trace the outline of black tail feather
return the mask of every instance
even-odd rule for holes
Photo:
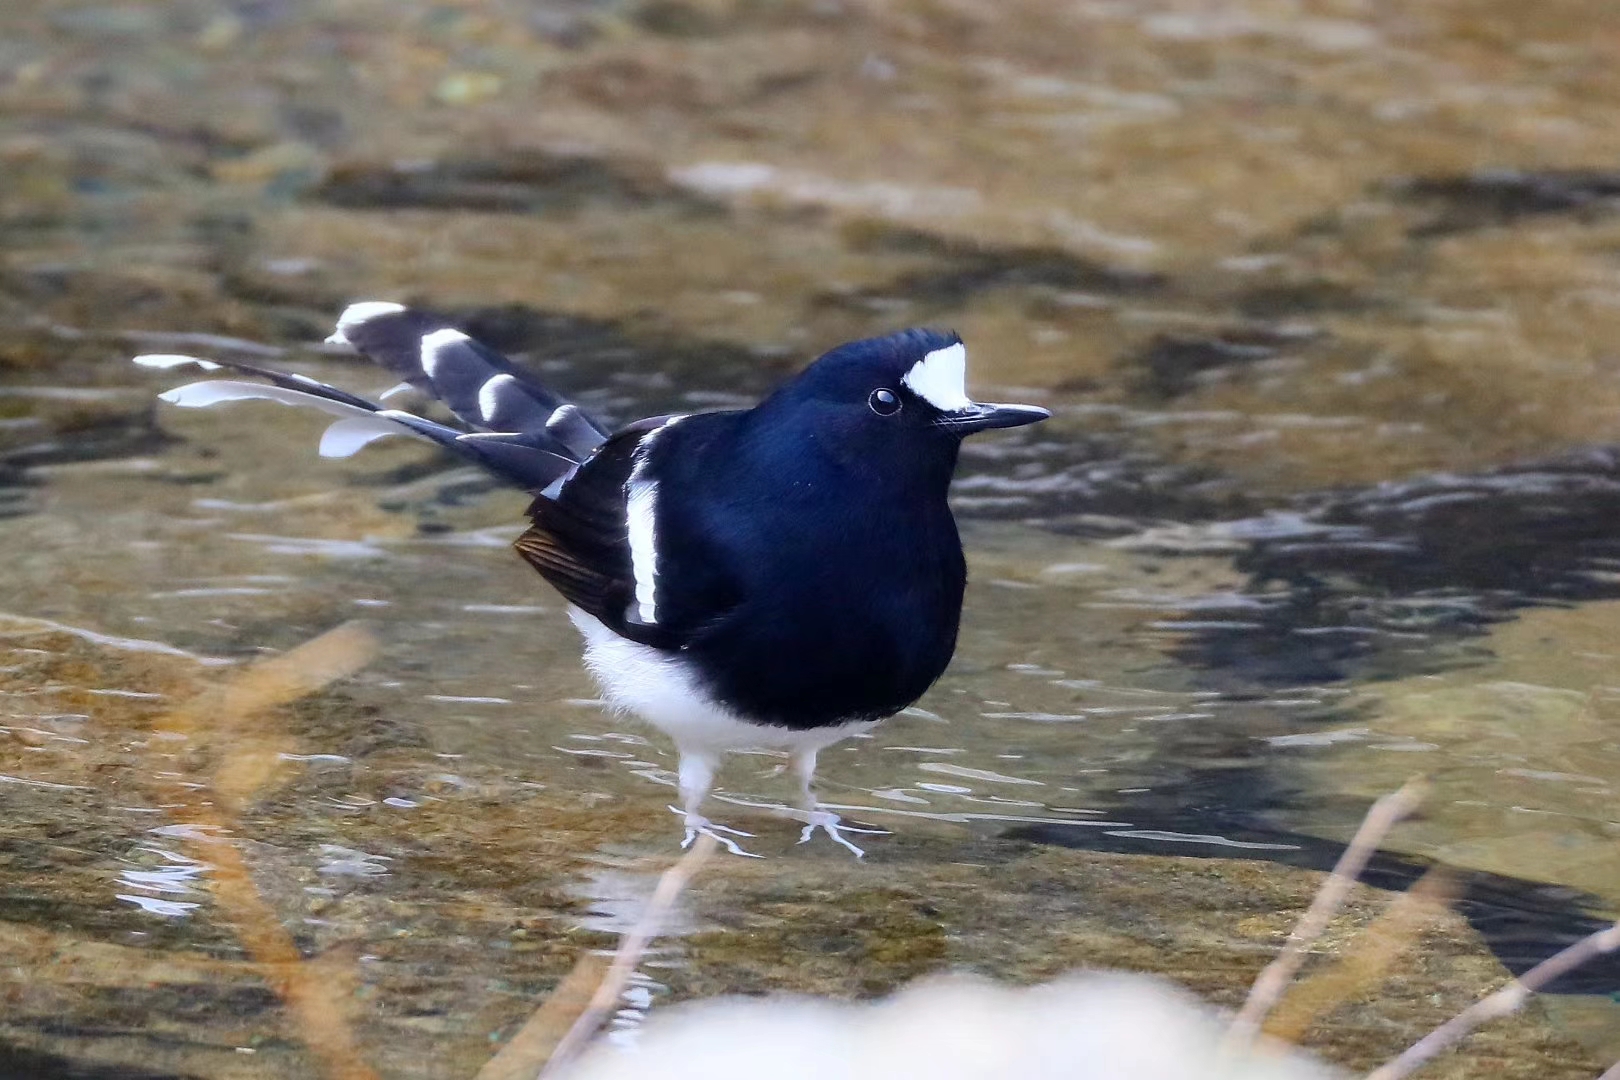
[[[313,379],[244,362],[166,355],[136,357],[137,364],[164,369],[191,363],[209,370],[228,369],[264,380],[268,385],[219,380],[191,383],[160,395],[173,404],[194,408],[235,400],[267,400],[316,408],[338,418],[322,436],[322,456],[346,457],[375,439],[392,434],[405,434],[433,442],[477,463],[508,482],[538,494],[570,474],[605,438],[602,429],[576,406],[563,400],[498,354],[449,327],[439,318],[388,303],[353,304],[345,313],[332,340],[351,342],[382,366],[402,376],[408,384],[443,400],[464,421],[480,430],[468,432],[380,404]]]
[[[536,446],[553,440],[552,450],[581,461],[605,440],[607,432],[598,423],[502,355],[469,337],[438,316],[384,302],[361,302],[346,308],[330,341],[350,344],[370,359],[402,378],[410,386],[444,402],[461,420],[477,430],[534,435]]]

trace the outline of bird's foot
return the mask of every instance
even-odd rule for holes
[[[684,817],[684,837],[680,846],[685,851],[695,842],[697,835],[708,835],[714,839],[732,854],[744,857],[763,858],[742,848],[732,837],[752,838],[753,834],[711,822],[703,816],[686,812],[674,806],[669,806],[670,811]]]
[[[852,853],[856,858],[864,858],[865,851],[847,838],[846,833],[869,835],[888,835],[887,830],[872,828],[865,828],[843,825],[840,816],[831,811],[819,810],[800,811],[806,822],[798,843],[803,844],[811,840],[818,829],[826,833],[830,839]]]

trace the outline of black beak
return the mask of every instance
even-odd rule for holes
[[[1015,427],[1035,423],[1049,418],[1051,414],[1048,410],[1037,406],[1005,404],[972,403],[964,409],[942,415],[936,422],[942,427],[959,436],[964,436],[984,430]]]

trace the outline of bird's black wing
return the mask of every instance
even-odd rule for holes
[[[516,550],[564,597],[620,635],[658,648],[677,648],[682,642],[678,629],[640,619],[636,597],[636,572],[629,531],[630,484],[641,458],[645,439],[667,426],[670,417],[655,417],[632,424],[611,436],[594,455],[554,490],[536,498],[528,510],[532,525],[515,543]]]

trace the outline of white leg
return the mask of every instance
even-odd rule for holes
[[[702,804],[711,790],[719,761],[713,756],[681,750],[679,754],[678,778],[682,807],[688,823],[687,844],[691,842],[694,836],[692,829],[695,824],[707,824],[701,813]]]
[[[814,791],[813,780],[818,758],[818,750],[811,749],[794,754],[790,757],[789,768],[799,785],[798,808],[808,814],[816,813],[817,801]]]
[[[864,851],[845,836],[844,832],[881,834],[882,830],[872,830],[841,827],[841,818],[835,813],[819,809],[813,786],[818,750],[811,749],[791,754],[790,769],[800,784],[797,807],[806,822],[799,843],[805,843],[811,840],[817,829],[824,831],[830,838],[859,858],[864,857]]]
[[[721,832],[748,838],[751,834],[712,823],[701,813],[702,805],[712,787],[719,760],[714,754],[679,750],[680,757],[678,769],[679,787],[682,803],[681,809],[669,808],[684,817],[685,832],[681,847],[687,849],[701,832],[712,836],[734,854],[758,858],[745,850]]]

